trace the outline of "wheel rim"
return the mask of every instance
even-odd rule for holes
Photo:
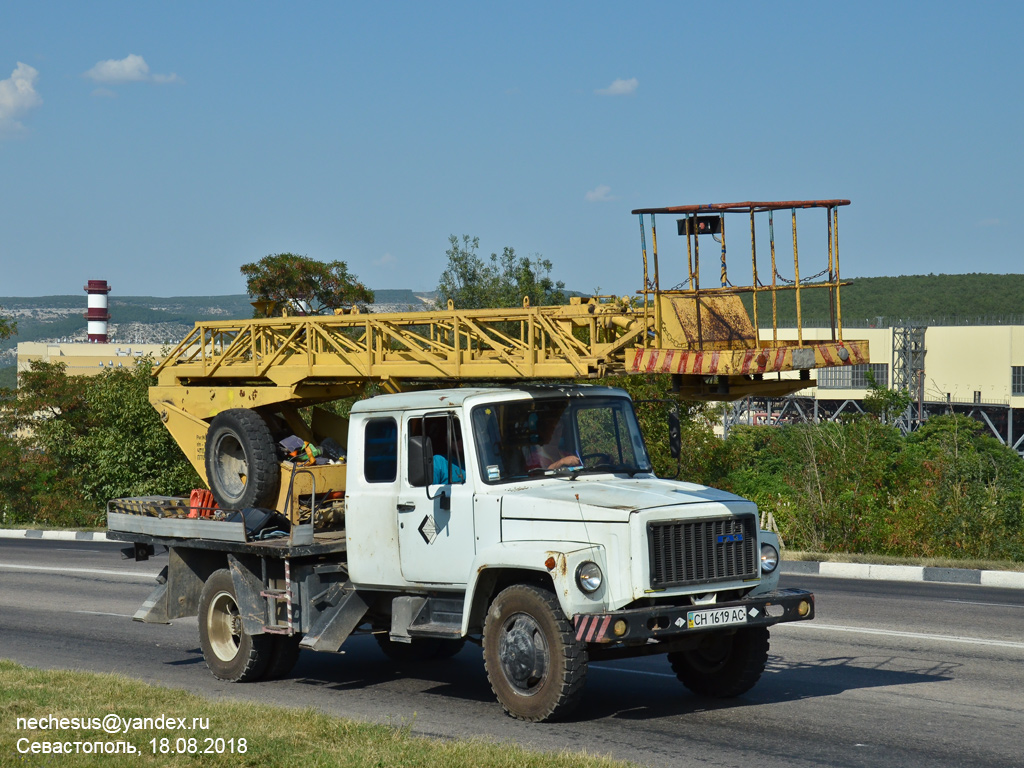
[[[224,492],[235,498],[239,497],[244,489],[248,472],[244,448],[234,435],[227,434],[220,437],[215,444],[215,459],[219,483]]]
[[[533,695],[543,683],[550,661],[550,652],[542,630],[535,619],[527,614],[517,613],[507,619],[503,625],[498,645],[498,654],[502,672],[508,683],[523,695]]]
[[[211,649],[217,658],[225,662],[230,662],[236,657],[240,645],[242,633],[242,624],[237,605],[233,596],[225,590],[217,594],[211,601],[207,616],[208,636]]]

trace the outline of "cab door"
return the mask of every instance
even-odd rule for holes
[[[463,585],[467,583],[475,552],[475,533],[473,509],[473,486],[461,421],[455,412],[409,414],[403,420],[404,450],[397,508],[400,558],[403,577],[410,582]]]

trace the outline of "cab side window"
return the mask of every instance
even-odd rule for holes
[[[413,418],[408,423],[409,445],[408,456],[410,485],[417,486],[428,484],[460,484],[466,481],[461,429],[458,418],[447,414]]]
[[[397,475],[397,453],[398,433],[397,422],[391,418],[375,418],[367,421],[364,436],[364,477],[367,483],[384,483],[395,482]]]

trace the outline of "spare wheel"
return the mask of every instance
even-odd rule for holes
[[[214,417],[207,434],[205,452],[205,462],[208,484],[218,504],[223,508],[238,508],[270,506],[276,501],[280,483],[280,469],[272,436],[265,420],[255,411],[243,408],[226,410]]]

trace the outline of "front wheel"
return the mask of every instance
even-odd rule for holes
[[[696,648],[669,653],[668,658],[679,680],[690,690],[699,695],[717,698],[733,698],[750,690],[757,682],[765,669],[769,647],[769,630],[763,627],[738,630],[732,634],[707,634]]]
[[[246,682],[260,679],[266,671],[273,651],[272,638],[266,634],[250,635],[245,632],[240,615],[234,586],[229,569],[221,569],[214,572],[207,580],[200,595],[198,611],[200,643],[206,663],[216,678],[236,682]]]
[[[535,722],[549,721],[565,716],[579,703],[585,681],[588,657],[586,645],[578,641],[554,594],[532,585],[514,585],[500,592],[492,602],[484,622],[482,643],[485,667],[492,689],[506,712],[517,719]]]

